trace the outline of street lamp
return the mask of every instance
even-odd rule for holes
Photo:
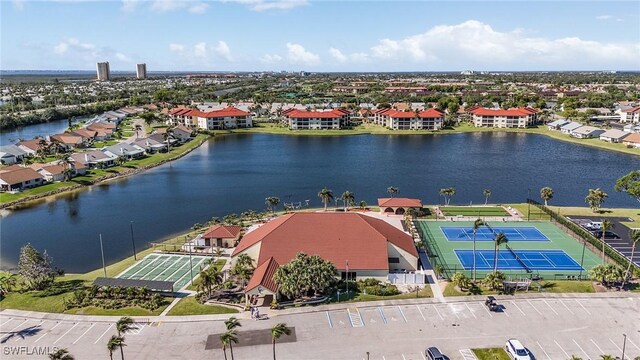
[[[625,358],[625,353],[626,343],[627,335],[625,334],[623,334],[624,339],[623,343],[622,354],[622,360],[626,359]]]
[[[106,268],[105,264],[104,253],[103,247],[102,234],[99,234],[100,244],[102,261],[104,274],[105,279],[107,276]]]
[[[529,187],[528,192],[528,199],[527,197],[528,208],[527,221],[530,221],[530,214],[531,196],[531,190]]]
[[[133,221],[130,221],[130,229],[132,245],[133,251],[134,261],[137,261],[135,244],[133,228]]]

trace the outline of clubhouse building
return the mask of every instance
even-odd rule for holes
[[[400,215],[405,214],[409,209],[413,209],[418,210],[422,208],[422,203],[420,199],[404,198],[378,198],[378,204],[381,213]]]

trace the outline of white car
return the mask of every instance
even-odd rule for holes
[[[509,339],[506,344],[505,347],[506,352],[510,355],[510,357],[516,360],[533,360],[533,356],[531,354],[518,340],[514,339]]]

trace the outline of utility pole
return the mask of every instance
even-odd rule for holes
[[[528,208],[527,221],[530,221],[530,215],[531,197],[531,190],[529,187],[528,192],[528,200],[527,198]]]
[[[133,228],[133,221],[130,221],[130,229],[132,245],[133,251],[134,261],[137,261],[135,244]]]
[[[104,275],[104,276],[106,279],[107,275],[105,263],[103,245],[102,234],[99,235],[100,240],[100,244],[102,260]]]

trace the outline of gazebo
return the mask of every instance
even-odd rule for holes
[[[380,209],[380,213],[387,214],[403,215],[410,209],[418,209],[422,208],[422,203],[420,199],[404,198],[378,198],[378,205]]]

